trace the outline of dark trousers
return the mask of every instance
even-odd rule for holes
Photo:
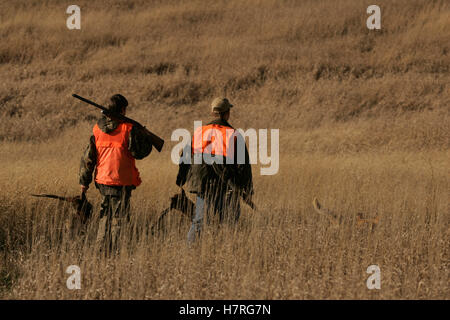
[[[104,249],[107,251],[117,250],[121,228],[129,221],[131,192],[133,188],[126,186],[121,187],[98,185],[98,187],[102,196],[102,200],[99,219],[99,224],[97,234],[96,243],[100,250]]]

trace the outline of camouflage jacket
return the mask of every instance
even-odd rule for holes
[[[245,144],[245,163],[239,164],[237,160],[237,152],[235,152],[234,164],[226,164],[225,160],[222,164],[215,163],[211,164],[202,163],[200,164],[193,164],[193,158],[190,163],[183,163],[182,161],[186,153],[191,151],[191,145],[187,145],[182,154],[180,160],[179,168],[176,183],[179,187],[187,185],[186,191],[204,196],[208,193],[212,192],[224,194],[229,191],[238,192],[248,197],[253,194],[253,190],[252,173],[247,146]],[[228,122],[220,119],[216,119],[207,124],[216,124],[228,127],[233,128]],[[235,142],[234,150],[237,150],[236,141]]]
[[[97,163],[97,152],[94,135],[92,135],[81,159],[79,174],[79,181],[80,185],[88,186],[92,181],[93,174]],[[152,145],[147,135],[143,134],[140,130],[133,126],[133,127],[130,133],[128,144],[128,149],[133,157],[138,160],[145,158],[152,152]],[[117,122],[105,117],[103,117],[98,120],[97,124],[102,131],[106,133],[114,131],[118,127],[118,122]]]

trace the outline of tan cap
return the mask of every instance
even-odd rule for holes
[[[216,98],[212,101],[211,106],[211,111],[214,113],[222,113],[228,111],[229,109],[233,107],[233,106],[229,101],[227,98]]]

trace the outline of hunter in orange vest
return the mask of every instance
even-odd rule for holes
[[[227,221],[233,223],[237,222],[240,216],[240,198],[252,200],[253,191],[252,174],[248,151],[244,140],[228,122],[230,115],[230,109],[234,106],[225,98],[215,98],[210,106],[214,119],[207,124],[195,130],[191,145],[186,147],[181,156],[179,170],[176,183],[181,187],[186,186],[186,190],[197,195],[195,216],[188,234],[188,243],[193,242],[198,234],[200,234],[204,213],[211,213],[218,218],[219,222]],[[191,154],[191,161],[184,161],[187,153]],[[240,150],[239,145],[240,144],[245,147]]]
[[[151,153],[152,145],[147,136],[131,124],[118,122],[103,116],[93,128],[93,134],[81,160],[80,171],[80,182],[82,193],[87,191],[94,175],[95,186],[99,189],[102,197],[99,226],[97,237],[98,245],[107,249],[115,248],[121,225],[129,218],[129,205],[132,190],[141,184],[140,174],[136,167],[135,160],[143,159]],[[109,110],[125,115],[128,102],[124,96],[117,94],[110,98]]]
[[[135,165],[135,160],[128,149],[128,143],[131,131],[133,126],[128,123],[119,123],[117,127],[114,131],[107,133],[101,130],[97,123],[93,129],[93,133],[95,140],[97,155],[97,159],[95,179],[95,183],[112,186],[139,186],[141,182],[138,170]]]

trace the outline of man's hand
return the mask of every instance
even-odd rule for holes
[[[86,193],[89,188],[89,186],[80,185],[81,189],[82,194],[83,193]]]

